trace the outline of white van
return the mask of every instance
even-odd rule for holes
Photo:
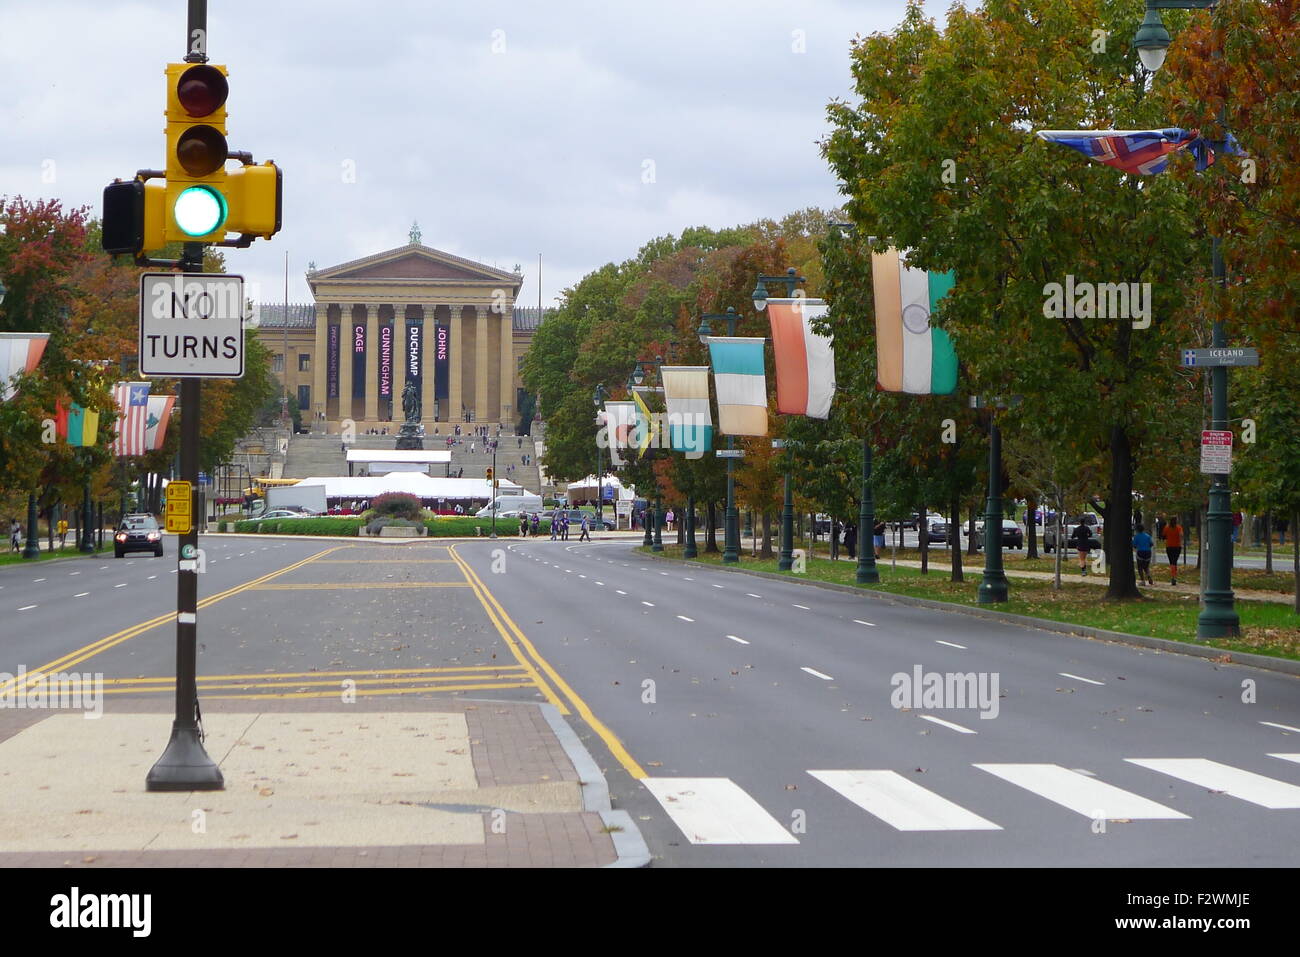
[[[531,494],[503,495],[486,505],[476,513],[476,518],[491,518],[495,512],[497,519],[510,518],[519,518],[521,514],[533,514],[542,512],[542,496]]]

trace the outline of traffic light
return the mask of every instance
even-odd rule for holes
[[[102,247],[111,254],[134,254],[161,249],[165,245],[166,189],[164,183],[137,178],[129,181],[118,180],[105,188],[103,196]]]
[[[167,240],[189,242],[222,242],[230,212],[226,191],[227,176],[225,165],[229,151],[226,139],[226,101],[229,91],[225,68],[205,63],[175,63],[167,65],[168,94],[166,115],[167,123],[166,199],[165,232]]]
[[[486,469],[486,479],[488,482],[492,482],[494,478],[494,470],[491,466]]]

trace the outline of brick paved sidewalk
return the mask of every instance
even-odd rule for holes
[[[641,839],[629,815],[598,807],[605,783],[597,780],[585,800],[579,770],[539,704],[425,696],[368,697],[353,705],[318,699],[213,700],[205,706],[206,747],[226,775],[224,792],[148,793],[144,776],[168,741],[171,701],[109,695],[102,719],[88,720],[78,711],[0,709],[0,849],[0,866],[67,866],[588,867],[633,863]],[[574,754],[587,777],[600,774],[588,755]],[[194,833],[194,818],[205,820],[204,833]],[[568,748],[581,747],[569,732]]]

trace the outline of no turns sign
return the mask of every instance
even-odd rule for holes
[[[220,274],[143,273],[141,277],[139,342],[139,360],[141,375],[163,377],[242,377],[244,368],[243,318],[244,310],[243,277]]]

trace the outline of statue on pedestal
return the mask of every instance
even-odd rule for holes
[[[423,430],[420,422],[422,406],[418,388],[413,381],[407,381],[402,391],[402,406],[405,420],[399,431],[396,444],[397,450],[408,449],[423,450],[422,438]]]

